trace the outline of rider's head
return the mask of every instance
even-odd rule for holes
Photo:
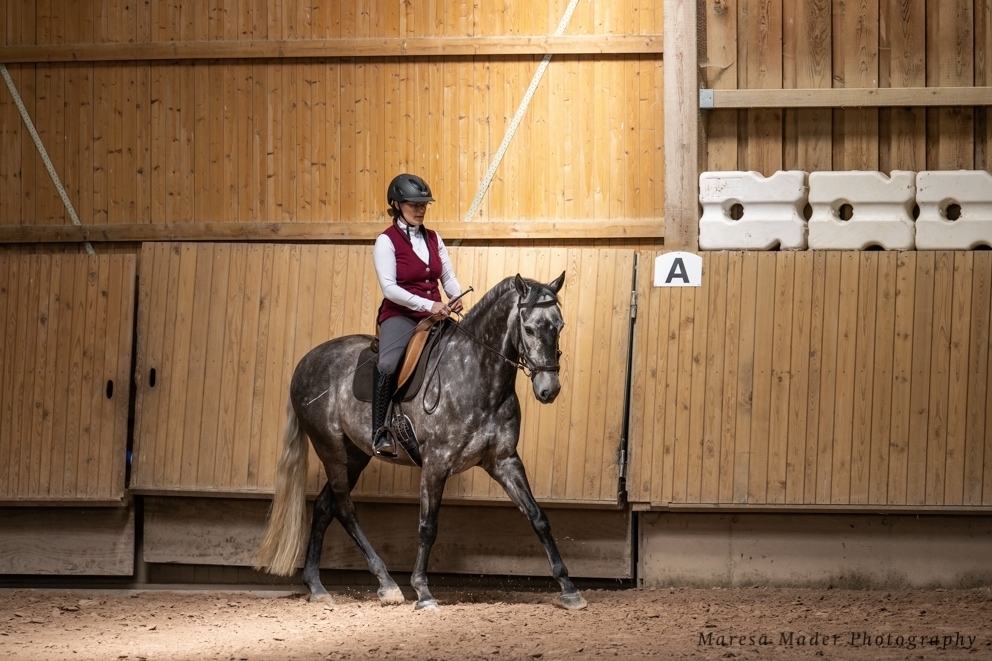
[[[400,218],[411,224],[420,224],[423,220],[423,213],[426,209],[426,204],[435,201],[428,185],[421,177],[411,174],[400,174],[393,178],[387,189],[388,212],[391,217]]]

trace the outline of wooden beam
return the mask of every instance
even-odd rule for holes
[[[909,87],[905,88],[848,88],[826,89],[749,89],[701,90],[700,107],[705,109],[736,108],[802,108],[821,107],[838,108],[861,107],[930,107],[953,106],[983,106],[992,105],[992,87]]]
[[[662,53],[663,39],[661,35],[579,35],[562,37],[544,36],[317,39],[285,40],[155,42],[149,43],[106,43],[0,46],[0,63],[99,61],[312,58],[367,58],[413,56],[432,57],[556,55],[641,54],[658,54]]]
[[[233,222],[229,223],[182,223],[150,224],[144,223],[89,225],[30,225],[0,226],[0,243],[142,242],[147,241],[264,241],[270,242],[305,241],[370,241],[375,239],[384,227],[383,223],[357,222],[258,222],[246,223]],[[534,222],[496,221],[481,223],[449,222],[431,223],[429,227],[438,231],[445,240],[533,240],[636,239],[664,237],[664,218],[652,219],[630,219],[612,222],[592,221],[560,221]]]
[[[698,249],[698,218],[699,132],[697,26],[697,0],[664,0],[664,51],[672,55],[664,57],[664,124],[666,245],[692,251]]]

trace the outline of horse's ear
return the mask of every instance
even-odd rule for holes
[[[556,279],[550,283],[549,282],[549,287],[556,293],[560,291],[564,284],[566,272],[564,270],[561,275]]]
[[[516,289],[518,293],[521,298],[526,298],[530,289],[519,273],[514,277],[514,282]]]

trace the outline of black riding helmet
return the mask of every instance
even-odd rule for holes
[[[435,202],[428,184],[421,177],[411,174],[400,174],[391,181],[387,190],[387,200],[390,206],[400,202]]]

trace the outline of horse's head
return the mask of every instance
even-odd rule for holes
[[[515,277],[514,282],[518,296],[516,322],[517,331],[515,341],[521,362],[530,374],[535,397],[542,403],[552,403],[560,391],[559,368],[559,335],[564,323],[557,296],[564,283],[564,271],[557,279],[546,285],[521,278],[519,274]]]

